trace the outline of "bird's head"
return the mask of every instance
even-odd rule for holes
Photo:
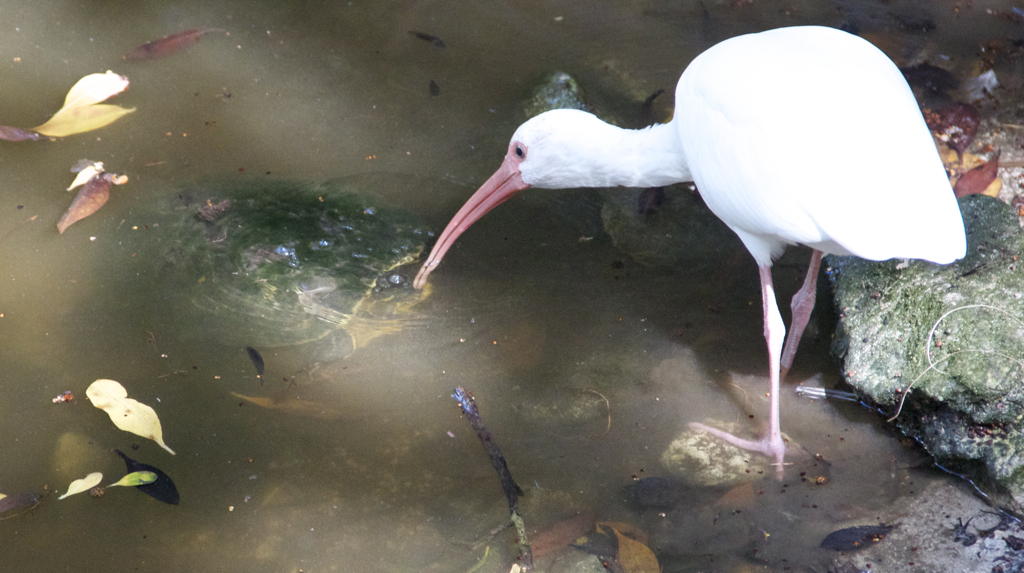
[[[475,222],[492,209],[510,198],[516,193],[530,187],[553,188],[566,188],[590,186],[580,180],[580,164],[576,156],[587,153],[588,133],[603,126],[611,127],[589,113],[576,110],[553,110],[539,115],[522,124],[513,135],[501,166],[471,197],[455,215],[440,236],[414,282],[415,288],[422,288],[428,275],[440,262],[446,252],[458,237]]]

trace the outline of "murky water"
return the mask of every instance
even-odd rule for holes
[[[783,429],[799,447],[828,461],[797,457],[783,484],[767,478],[723,501],[723,492],[695,490],[687,503],[663,515],[631,506],[622,489],[634,476],[664,475],[659,456],[688,422],[709,417],[739,423],[766,417],[766,365],[756,267],[736,240],[726,260],[688,269],[640,267],[600,233],[596,211],[580,192],[531,191],[492,212],[461,239],[432,278],[434,289],[414,327],[376,339],[341,362],[315,369],[311,348],[263,349],[268,381],[260,388],[242,344],[215,340],[182,322],[152,273],[162,262],[138,255],[149,231],[138,214],[146,205],[203,181],[284,178],[316,180],[370,173],[400,174],[406,184],[367,192],[416,211],[439,231],[467,196],[496,168],[520,116],[520,103],[545,73],[569,71],[611,112],[638,118],[638,103],[658,89],[671,90],[688,60],[728,36],[784,25],[856,23],[895,56],[921,47],[956,58],[974,52],[985,27],[1010,25],[984,16],[982,7],[957,14],[946,3],[868,2],[306,2],[0,2],[0,72],[4,80],[0,124],[28,127],[44,123],[79,77],[110,68],[131,78],[131,89],[114,101],[138,111],[102,130],[55,142],[0,143],[0,357],[0,493],[65,489],[71,480],[101,470],[113,482],[124,473],[113,447],[170,474],[181,493],[181,505],[170,507],[130,490],[112,491],[102,499],[48,497],[33,513],[0,522],[1,569],[13,571],[467,571],[491,547],[483,572],[507,571],[512,561],[511,531],[474,545],[507,518],[507,507],[485,453],[449,395],[456,384],[475,392],[482,414],[524,490],[523,515],[532,531],[581,514],[646,528],[665,570],[825,570],[830,557],[817,548],[825,531],[850,516],[868,516],[940,476],[914,468],[920,457],[903,449],[871,413],[855,405],[811,402],[783,394]],[[173,457],[151,442],[117,430],[83,398],[89,382],[112,377],[159,413]],[[87,157],[131,178],[101,211],[58,236],[54,225],[69,204],[70,165]],[[225,29],[162,61],[127,64],[120,57],[136,45],[193,26]],[[826,352],[830,334],[811,325],[791,378],[834,387],[839,377]],[[339,414],[330,420],[248,404],[231,393],[312,401]],[[775,267],[782,301],[800,285],[807,253],[795,249]],[[932,19],[939,27],[928,36],[913,30],[915,19]],[[407,33],[411,30],[437,35],[447,45],[442,49]],[[71,405],[50,402],[66,389],[80,396]],[[672,98],[661,96],[654,112],[667,118]]]

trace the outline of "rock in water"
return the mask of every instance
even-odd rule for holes
[[[1024,507],[1024,459],[1014,452],[1024,451],[1024,434],[1015,429],[1024,415],[1024,363],[1020,359],[1024,349],[1024,239],[1014,211],[1000,200],[973,194],[959,200],[967,232],[967,257],[947,267],[921,261],[868,261],[851,257],[828,257],[824,265],[832,283],[839,320],[832,348],[847,382],[889,414],[900,429],[923,445],[945,467],[970,477],[1002,506],[1019,513]],[[993,481],[1000,487],[985,486]]]

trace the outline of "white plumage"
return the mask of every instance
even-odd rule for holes
[[[707,206],[739,236],[760,267],[766,339],[769,347],[772,409],[766,438],[754,442],[695,424],[737,445],[775,456],[780,472],[785,448],[779,427],[778,383],[789,367],[812,307],[821,253],[853,254],[867,259],[914,258],[945,264],[965,256],[966,242],[962,218],[931,137],[910,88],[895,65],[878,49],[861,38],[826,27],[793,27],[732,38],[714,46],[691,62],[677,84],[675,116],[671,122],[641,130],[623,130],[580,110],[554,110],[525,122],[514,134],[502,167],[470,198],[445,229],[414,282],[420,288],[456,238],[481,216],[516,192],[527,188],[648,187],[694,180]],[[793,327],[783,352],[784,326],[776,304],[770,271],[771,262],[790,243],[815,248],[806,282],[793,301]]]

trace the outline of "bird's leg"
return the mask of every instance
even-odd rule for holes
[[[781,480],[782,475],[785,447],[780,428],[780,405],[779,398],[780,376],[780,360],[785,332],[785,326],[778,308],[773,286],[770,266],[759,266],[762,293],[764,333],[769,353],[770,383],[770,411],[768,435],[758,441],[742,439],[721,430],[698,423],[690,423],[691,428],[701,429],[741,448],[759,452],[775,457],[776,475]]]
[[[780,380],[785,379],[792,365],[798,345],[815,304],[816,294],[816,284],[822,256],[821,251],[814,248],[805,280],[800,290],[793,296],[791,304],[792,314],[789,332],[781,358]]]

